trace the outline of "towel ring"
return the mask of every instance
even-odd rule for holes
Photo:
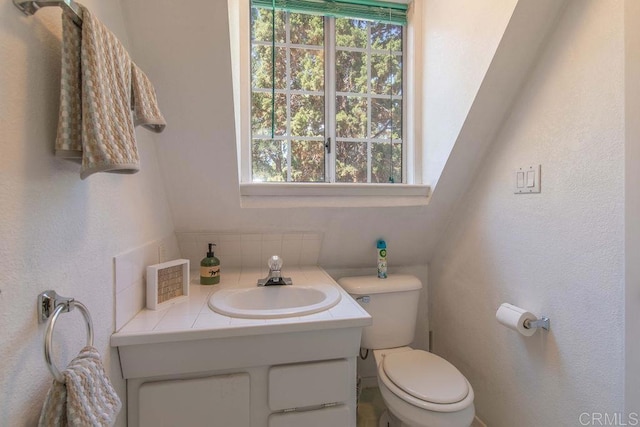
[[[57,295],[55,291],[45,291],[38,296],[39,323],[47,322],[47,326],[45,335],[44,350],[45,361],[49,370],[57,382],[65,383],[65,378],[52,361],[51,355],[54,327],[59,315],[63,312],[70,312],[75,306],[79,309],[83,315],[87,332],[87,346],[93,346],[94,337],[92,320],[89,312],[84,304],[71,298],[67,298]],[[51,308],[54,308],[52,313]]]

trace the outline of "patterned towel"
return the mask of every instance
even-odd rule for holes
[[[62,33],[61,74],[61,90],[59,116],[55,148],[57,156],[80,159],[82,155],[82,102],[81,79],[81,48],[82,30],[66,14],[62,14]]]
[[[85,8],[81,6],[83,22],[81,30],[63,13],[63,37],[61,102],[56,143],[56,155],[69,158],[82,158],[81,179],[97,172],[134,173],[139,170],[139,159],[133,126],[140,124],[156,132],[162,132],[166,123],[158,108],[154,89],[147,78],[131,60],[127,52],[117,38]],[[135,114],[135,122],[132,114],[132,107]]]
[[[148,78],[139,68],[135,63],[132,63],[132,107],[134,114],[134,125],[137,126],[141,125],[149,130],[158,133],[162,132],[166,126],[165,120],[158,107],[154,88]]]
[[[39,422],[39,427],[93,426],[112,426],[121,408],[121,401],[112,386],[105,372],[98,352],[94,347],[86,346],[71,362],[63,374],[65,380],[64,384],[54,380],[41,412]]]

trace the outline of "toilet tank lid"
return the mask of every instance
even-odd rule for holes
[[[359,295],[385,293],[418,290],[422,288],[422,283],[418,278],[412,275],[400,274],[396,275],[390,275],[385,279],[381,279],[376,276],[361,276],[340,278],[338,282],[343,289],[348,293],[354,295]]]

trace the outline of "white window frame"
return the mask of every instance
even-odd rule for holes
[[[409,23],[403,32],[403,48],[404,53],[403,72],[404,84],[403,95],[403,184],[347,183],[328,182],[322,183],[272,182],[254,183],[251,176],[251,90],[250,53],[251,49],[250,28],[250,0],[228,0],[229,8],[230,36],[236,124],[236,135],[241,203],[242,207],[320,207],[324,206],[345,207],[408,206],[427,205],[430,194],[430,187],[421,183],[422,175],[421,127],[419,123],[421,116],[421,78],[420,69],[422,58],[420,47],[421,31],[420,14],[421,0],[415,0],[410,5],[408,13]],[[332,138],[332,151],[335,151],[335,138]],[[335,168],[334,162],[328,161],[329,167]],[[332,121],[327,113],[326,120]],[[329,80],[326,84],[335,83]]]

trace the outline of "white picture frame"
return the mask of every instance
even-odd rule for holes
[[[151,310],[158,310],[189,298],[189,260],[183,258],[175,260],[153,265],[147,267],[147,290],[146,294],[147,308]]]

